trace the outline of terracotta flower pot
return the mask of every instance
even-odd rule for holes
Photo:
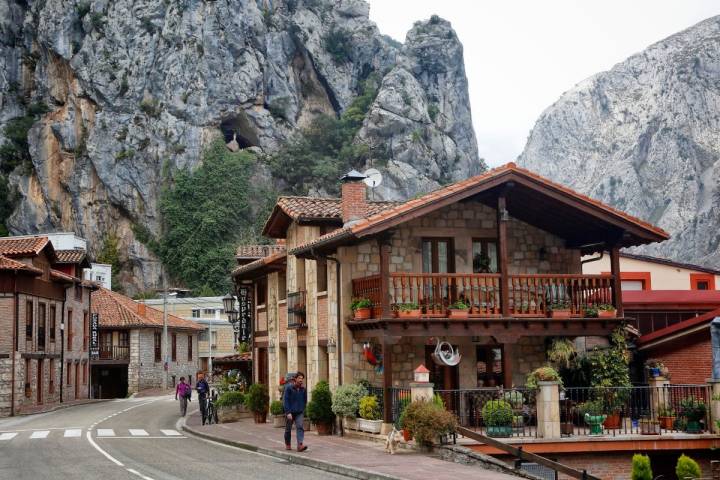
[[[469,311],[465,309],[448,309],[447,314],[449,319],[467,319],[469,316]]]
[[[551,314],[551,318],[558,319],[566,319],[570,318],[572,313],[570,309],[555,309],[550,312]]]
[[[616,318],[616,310],[599,310],[598,313],[598,318]]]
[[[332,433],[332,423],[320,422],[314,424],[316,428],[318,435],[331,435]]]
[[[620,428],[621,418],[619,413],[613,413],[608,415],[603,424],[606,429],[616,429]]]
[[[415,310],[397,311],[397,314],[398,318],[418,318],[421,316],[421,312],[420,308]]]
[[[676,417],[674,416],[661,416],[657,419],[659,419],[661,428],[667,430],[673,430]]]
[[[259,424],[263,423],[266,423],[267,417],[267,412],[254,412],[254,422]]]
[[[402,432],[403,438],[405,442],[407,442],[411,441],[412,437],[412,435],[410,431],[406,429],[403,429]]]
[[[371,317],[372,310],[369,306],[368,308],[359,308],[354,311],[354,319],[357,320],[363,320],[370,319]]]

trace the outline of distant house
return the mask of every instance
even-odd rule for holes
[[[0,378],[0,416],[39,411],[58,403],[88,398],[89,372],[88,356],[90,295],[93,285],[82,281],[82,270],[88,265],[83,251],[56,249],[47,235],[0,238]]]
[[[108,289],[101,288],[92,293],[92,312],[99,315],[100,335],[100,345],[99,358],[92,358],[93,397],[98,398],[124,397],[128,394],[146,389],[162,387],[165,378],[169,386],[174,384],[183,376],[192,380],[198,370],[199,362],[198,335],[205,329],[201,325],[171,314],[167,315],[168,335],[166,352],[163,347],[163,312]]]

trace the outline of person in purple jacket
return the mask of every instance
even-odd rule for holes
[[[180,410],[181,416],[185,417],[187,410],[187,404],[191,397],[192,388],[186,383],[184,377],[180,377],[179,383],[176,387],[175,400],[179,399],[180,403]]]
[[[293,380],[286,384],[283,393],[283,406],[286,417],[286,422],[284,438],[287,451],[291,449],[291,434],[293,422],[296,426],[297,450],[300,452],[307,450],[307,446],[303,444],[304,436],[304,426],[303,428],[304,413],[307,402],[307,392],[303,384],[305,375],[301,372],[297,372]]]

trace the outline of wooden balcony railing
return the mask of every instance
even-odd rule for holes
[[[287,296],[287,314],[288,328],[303,328],[307,327],[306,316],[306,291],[299,291],[297,292],[289,293]]]
[[[100,353],[99,358],[102,360],[129,360],[129,345],[120,345],[100,344]]]
[[[424,315],[443,317],[449,305],[458,300],[462,300],[471,306],[469,314],[475,317],[502,317],[502,274],[474,274],[400,273],[390,273],[389,290],[390,304],[415,303],[419,305]],[[582,315],[584,307],[613,303],[613,277],[609,275],[541,274],[508,275],[508,313],[514,317],[545,317],[551,305],[559,303],[568,304],[574,317]],[[381,278],[379,274],[353,280],[353,297],[370,299],[377,307],[382,304]],[[382,312],[376,307],[374,317],[380,317]]]

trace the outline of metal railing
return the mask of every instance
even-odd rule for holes
[[[303,290],[287,294],[287,316],[288,328],[303,328],[307,326],[306,317],[306,291]]]
[[[409,388],[391,387],[390,391],[392,403],[392,421],[397,422],[401,413],[403,401],[404,400],[409,404],[411,396],[411,391]],[[384,388],[372,386],[368,388],[368,395],[374,395],[377,399],[379,408],[381,412],[384,411]]]
[[[508,437],[537,437],[537,413],[535,392],[524,388],[505,389],[493,388],[481,388],[479,389],[444,390],[434,391],[442,398],[446,409],[451,412],[457,417],[459,425],[479,432],[484,435]],[[503,400],[510,404],[512,411],[512,422],[499,428],[489,428],[483,416],[483,407],[491,400]]]
[[[561,417],[561,432],[562,436],[579,435],[604,435],[611,436],[641,434],[646,435],[657,435],[680,432],[693,433],[702,433],[710,430],[710,404],[711,396],[710,387],[706,385],[669,385],[657,387],[644,385],[628,387],[577,388],[565,388],[561,393],[560,407]]]

